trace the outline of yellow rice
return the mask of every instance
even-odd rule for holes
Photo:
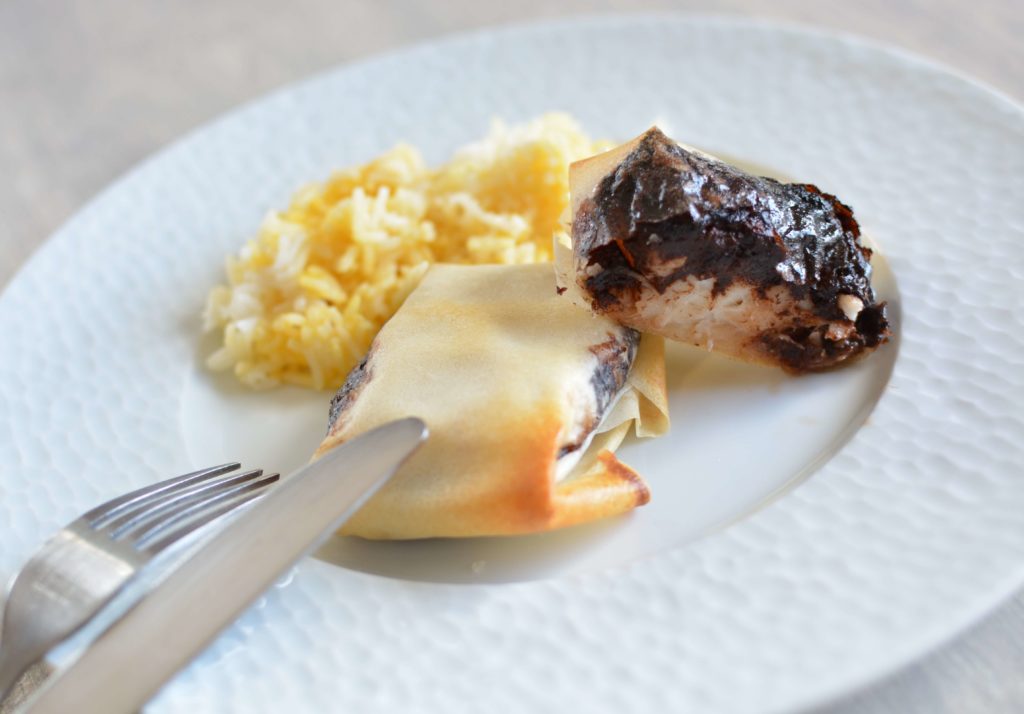
[[[255,238],[227,262],[227,285],[216,286],[209,295],[204,317],[206,330],[220,330],[223,344],[207,361],[212,370],[232,370],[242,384],[259,389],[285,383],[318,389],[336,389],[365,353],[378,330],[398,308],[433,262],[513,264],[551,261],[552,238],[568,201],[568,164],[609,147],[585,136],[573,119],[563,114],[549,114],[521,126],[507,127],[497,122],[486,139],[458,151],[448,164],[429,170],[416,148],[403,144],[362,166],[341,170],[325,181],[299,189],[287,210],[269,213]]]

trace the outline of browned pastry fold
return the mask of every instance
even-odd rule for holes
[[[333,399],[328,433],[316,455],[393,418],[415,415],[425,419],[431,436],[393,479],[346,524],[342,533],[378,539],[504,535],[543,531],[624,513],[649,500],[648,490],[641,477],[612,454],[633,423],[639,436],[654,436],[668,429],[662,342],[579,308],[557,292],[551,265],[495,266],[435,265],[378,335],[367,357]]]

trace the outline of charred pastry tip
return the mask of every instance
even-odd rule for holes
[[[605,450],[598,453],[598,458],[608,471],[628,486],[634,497],[636,507],[642,506],[650,502],[651,494],[646,483],[638,473],[628,466],[619,461],[612,452]]]

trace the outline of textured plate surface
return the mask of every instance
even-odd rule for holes
[[[81,212],[38,253],[0,299],[0,575],[6,577],[52,529],[107,496],[190,467],[197,413],[185,406],[198,353],[196,309],[223,259],[253,232],[264,209],[281,205],[295,185],[406,140],[422,147],[433,162],[480,132],[493,115],[516,121],[553,109],[570,110],[596,135],[629,136],[658,116],[685,141],[813,181],[844,198],[883,249],[900,291],[900,337],[890,382],[867,422],[813,477],[753,516],[703,538],[610,567],[526,582],[464,585],[412,581],[345,570],[322,560],[305,561],[150,705],[154,712],[229,711],[781,711],[822,701],[892,670],[977,618],[1024,581],[1024,418],[1024,225],[1024,116],[1017,106],[931,65],[857,41],[753,24],[671,18],[579,20],[479,34],[413,49],[336,71],[258,102],[185,139],[126,177]],[[306,408],[301,397],[277,416],[283,426]]]

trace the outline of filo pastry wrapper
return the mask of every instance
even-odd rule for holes
[[[510,535],[550,530],[621,514],[649,501],[649,490],[641,477],[612,454],[633,424],[638,437],[658,436],[668,430],[663,341],[658,337],[643,335],[582,309],[557,292],[551,264],[476,266],[434,265],[396,314],[381,329],[367,355],[332,400],[328,433],[314,459],[349,439],[393,419],[414,415],[426,420],[431,435],[399,471],[341,530],[342,534],[377,539]]]

